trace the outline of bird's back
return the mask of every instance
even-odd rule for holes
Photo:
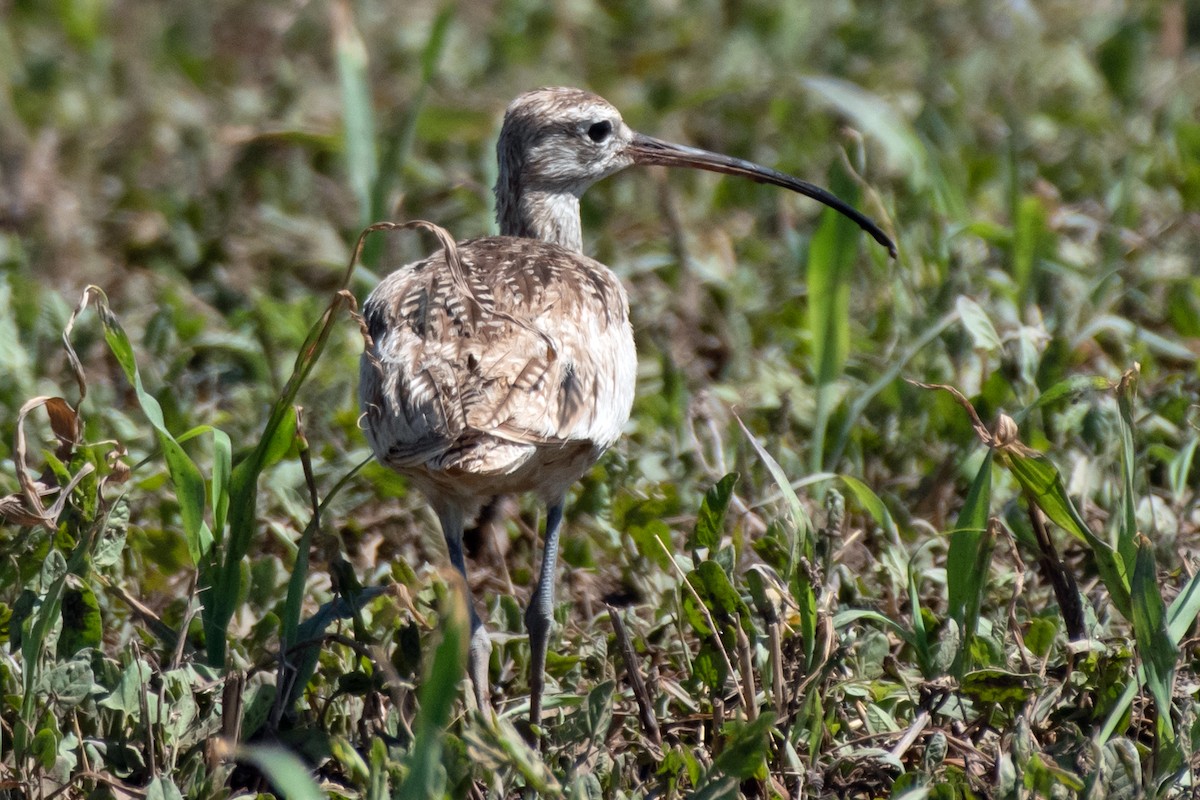
[[[380,461],[411,477],[426,494],[459,502],[504,493],[534,491],[545,497],[560,495],[617,439],[632,409],[636,361],[625,290],[612,272],[592,259],[549,243],[511,237],[490,237],[458,243],[455,253],[445,250],[394,272],[380,283],[365,303],[363,313],[373,343],[363,355],[360,368],[360,400],[368,440]]]

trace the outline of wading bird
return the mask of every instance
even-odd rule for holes
[[[659,140],[630,130],[612,104],[589,92],[568,88],[545,88],[519,95],[507,108],[497,146],[499,173],[495,190],[500,236],[469,240],[393,272],[371,293],[362,310],[371,341],[361,360],[359,397],[366,435],[378,460],[404,475],[423,493],[440,520],[450,559],[467,584],[462,539],[464,525],[486,500],[500,494],[535,492],[547,505],[545,544],[537,584],[525,614],[530,646],[530,719],[540,723],[546,654],[552,618],[556,561],[566,492],[618,438],[630,414],[635,384],[636,356],[625,289],[609,268],[583,255],[579,204],[582,193],[595,182],[634,164],[693,168],[740,176],[786,188],[822,202],[855,221],[894,256],[894,244],[873,221],[822,188],[751,162]],[[467,588],[471,625],[468,666],[479,707],[489,707],[488,667],[491,645]]]

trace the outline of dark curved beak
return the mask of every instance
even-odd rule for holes
[[[893,259],[897,257],[895,245],[874,221],[823,188],[769,168],[744,160],[691,147],[675,144],[641,134],[636,132],[627,150],[636,164],[691,168],[738,176],[788,189],[816,200],[832,208],[852,220],[888,250]]]

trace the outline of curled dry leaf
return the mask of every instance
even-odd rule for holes
[[[36,408],[45,408],[54,434],[59,443],[54,453],[61,462],[68,462],[81,432],[81,425],[77,412],[63,397],[39,396],[26,401],[18,412],[14,451],[14,459],[21,492],[0,500],[0,518],[18,525],[44,524],[53,527],[63,506],[63,497],[48,511],[41,499],[60,491],[52,471],[47,470],[38,478],[32,477],[28,462],[28,445],[25,428],[25,420]],[[91,469],[80,473],[72,481],[72,486]]]

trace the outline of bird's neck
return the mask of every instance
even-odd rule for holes
[[[502,235],[532,238],[553,243],[576,252],[582,252],[582,238],[579,197],[572,193],[541,191],[515,191],[506,197],[501,192],[497,204],[497,219]]]

